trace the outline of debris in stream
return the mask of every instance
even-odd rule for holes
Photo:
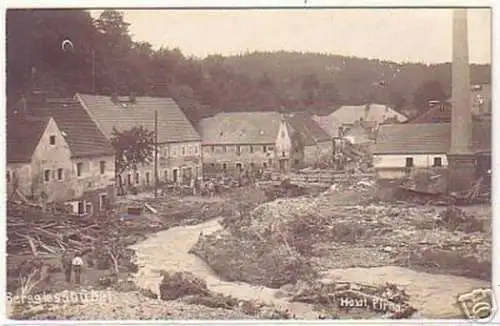
[[[488,218],[459,218],[459,227],[449,229],[450,220],[447,216],[461,212],[451,207],[447,209],[434,206],[419,206],[401,202],[376,202],[360,205],[353,204],[335,191],[329,190],[317,196],[303,196],[295,198],[283,198],[257,206],[254,210],[222,219],[223,230],[211,235],[202,235],[190,251],[203,259],[223,280],[240,281],[276,288],[284,284],[312,278],[321,269],[359,266],[357,257],[350,254],[354,248],[367,251],[375,264],[366,266],[397,265],[404,267],[416,267],[433,272],[446,272],[458,276],[477,277],[483,279],[490,277],[485,272],[491,264],[491,231],[486,232],[483,227],[489,222]],[[439,259],[428,260],[425,256],[405,260],[404,256],[411,252],[438,252]],[[463,265],[465,261],[480,268],[473,268]]]

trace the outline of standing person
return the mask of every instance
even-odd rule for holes
[[[71,282],[72,266],[72,253],[67,249],[66,249],[63,254],[62,257],[62,266],[64,271],[65,277],[66,282],[69,283]]]
[[[81,256],[81,253],[77,253],[73,259],[72,263],[74,272],[75,272],[75,281],[78,285],[80,283],[81,279],[81,275],[83,263],[83,260]]]
[[[194,196],[196,195],[196,191],[195,186],[196,188],[196,182],[194,177],[192,177],[190,181],[190,186],[193,197]]]

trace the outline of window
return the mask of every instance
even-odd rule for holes
[[[272,166],[273,161],[271,160],[273,159],[269,159],[268,162],[269,166]]]
[[[223,170],[226,171],[227,169],[227,165],[225,162],[223,165]]]
[[[213,145],[211,145],[211,151],[214,152],[215,150],[215,146]]]
[[[406,167],[408,168],[413,167],[413,159],[412,157],[407,157],[406,160],[405,168]]]
[[[282,153],[282,157],[285,157],[285,152],[283,151]]]
[[[150,172],[146,172],[146,184],[149,184],[150,182]]]
[[[433,167],[442,167],[442,158],[440,157],[435,157],[433,160]]]
[[[164,157],[168,157],[168,148],[164,148],[164,154],[163,152],[164,156]]]
[[[265,168],[267,168],[267,164],[265,161],[263,164],[264,169]]]
[[[49,141],[50,145],[55,145],[56,139],[55,135],[51,135],[49,138]]]
[[[195,145],[194,148],[194,153],[197,154],[198,154],[198,145]]]
[[[59,180],[63,180],[63,169],[61,168],[60,167],[57,171],[57,179]]]
[[[269,151],[273,151],[274,149],[274,147],[272,146],[268,146],[267,149]]]
[[[267,150],[267,148],[264,144],[263,148],[263,152],[266,152]]]
[[[106,201],[107,197],[106,194],[101,194],[99,197],[99,210],[103,210],[106,206],[107,205]]]
[[[104,174],[105,172],[106,165],[105,163],[107,162],[103,161],[100,161],[100,174]]]
[[[185,151],[186,153],[185,148],[183,145],[182,150],[182,155],[185,155]]]
[[[223,152],[227,152],[227,147],[225,146],[223,146]]]
[[[137,171],[135,174],[135,183],[138,184],[140,183],[140,175]]]
[[[239,156],[241,153],[241,149],[239,145],[237,145],[236,148],[236,154]]]
[[[236,163],[236,169],[240,171],[242,170],[242,164],[240,163]]]
[[[249,149],[250,153],[253,153],[253,147],[251,144]]]
[[[6,175],[7,183],[10,183],[11,181],[11,176],[9,171],[7,171]]]
[[[80,162],[76,164],[77,175],[78,177],[82,176],[83,168],[83,163]]]
[[[168,181],[168,170],[164,170],[164,180],[167,181]]]
[[[211,163],[211,167],[215,168],[213,167],[215,167],[215,163]]]
[[[128,174],[127,177],[127,184],[130,185],[132,184],[132,178],[131,174]]]
[[[296,165],[300,164],[300,160],[299,159],[295,159],[294,162]]]
[[[44,180],[45,182],[49,182],[50,180],[50,170],[45,170],[44,173]]]
[[[83,201],[79,201],[78,204],[78,214],[81,215],[85,214],[85,202]]]

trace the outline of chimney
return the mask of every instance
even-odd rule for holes
[[[466,9],[456,9],[453,13],[453,49],[452,72],[452,109],[450,154],[456,154],[469,153],[472,134],[472,109],[470,95],[470,76],[467,29],[467,13]]]
[[[476,178],[475,163],[475,157],[470,148],[472,133],[472,112],[470,84],[470,72],[468,56],[467,17],[467,13],[466,9],[455,9],[453,12],[453,46],[452,69],[452,96],[450,142],[450,147],[447,156],[449,165],[448,168],[448,192],[455,193],[469,190]]]

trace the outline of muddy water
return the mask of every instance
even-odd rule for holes
[[[219,279],[214,273],[202,260],[188,252],[196,242],[201,232],[208,234],[222,228],[216,219],[204,223],[192,226],[182,226],[162,231],[152,236],[145,241],[137,244],[133,247],[136,251],[140,269],[135,278],[136,283],[143,288],[148,288],[158,294],[161,278],[159,273],[162,269],[172,271],[188,271],[201,278],[205,279],[208,286],[212,291],[230,295],[239,299],[258,300],[287,308],[299,318],[316,319],[317,315],[313,310],[311,305],[300,303],[291,303],[285,298],[279,298],[275,296],[278,290],[257,286],[250,285],[242,282],[226,282]],[[453,303],[457,295],[475,288],[488,286],[487,282],[455,276],[429,274],[399,267],[387,266],[388,267],[339,269],[327,271],[324,276],[325,281],[341,280],[372,284],[382,284],[389,282],[401,285],[411,297],[411,304],[417,308],[423,317],[447,318],[460,316],[460,309]]]

